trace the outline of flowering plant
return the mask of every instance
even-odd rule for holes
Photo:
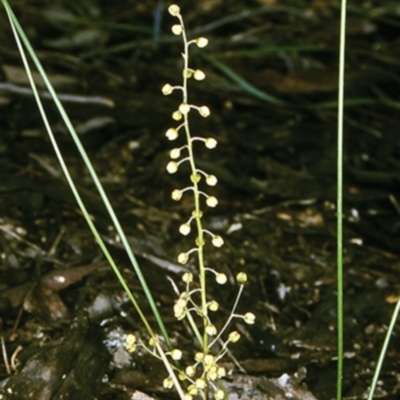
[[[236,331],[229,332],[218,351],[214,352],[214,346],[224,335],[233,318],[241,318],[247,323],[252,325],[255,321],[255,316],[251,312],[241,315],[234,313],[248,276],[243,272],[238,273],[236,279],[239,284],[239,289],[231,312],[223,327],[218,331],[210,316],[211,312],[216,312],[219,308],[218,302],[214,300],[209,300],[207,294],[207,279],[211,274],[219,285],[224,285],[227,281],[227,275],[212,268],[206,267],[204,253],[207,237],[211,238],[211,244],[215,247],[221,247],[224,243],[223,238],[204,228],[202,222],[203,213],[202,209],[203,199],[208,207],[217,207],[218,201],[216,197],[207,193],[200,188],[204,181],[206,186],[216,186],[217,178],[213,175],[205,172],[197,167],[194,152],[194,143],[201,142],[209,149],[216,148],[217,140],[212,137],[192,136],[189,123],[189,116],[192,111],[197,111],[202,117],[207,118],[210,114],[209,106],[203,105],[199,106],[189,103],[188,94],[188,81],[192,78],[198,81],[204,80],[206,76],[202,70],[189,67],[189,49],[191,45],[196,45],[200,48],[207,46],[208,40],[203,37],[192,40],[187,39],[184,23],[178,6],[174,4],[168,7],[169,13],[178,19],[178,23],[172,26],[173,35],[182,36],[184,48],[182,54],[184,64],[182,73],[183,81],[180,85],[165,84],[162,88],[163,95],[169,95],[176,91],[180,91],[182,95],[181,103],[172,114],[172,119],[180,124],[170,128],[164,133],[169,141],[176,141],[183,135],[184,145],[171,149],[170,154],[171,161],[165,166],[170,175],[177,172],[181,164],[188,162],[190,166],[190,185],[182,189],[173,189],[171,196],[173,200],[180,201],[186,192],[190,192],[193,197],[194,208],[190,216],[179,228],[179,232],[185,236],[190,235],[194,227],[195,233],[194,246],[188,250],[179,254],[176,258],[180,264],[186,264],[193,255],[197,258],[198,270],[196,276],[189,272],[183,274],[182,279],[186,288],[181,292],[175,284],[174,286],[178,296],[174,306],[174,316],[179,320],[187,319],[202,350],[194,355],[194,362],[190,363],[180,374],[181,379],[189,382],[184,399],[192,399],[194,395],[199,395],[203,398],[209,398],[211,392],[215,399],[222,399],[226,397],[223,386],[218,384],[219,379],[225,376],[226,370],[217,364],[227,352],[228,344],[237,342],[240,338],[240,334]],[[164,380],[164,386],[168,388],[173,387],[173,380],[169,377]],[[196,278],[199,285],[193,284]]]

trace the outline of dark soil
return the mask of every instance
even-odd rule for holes
[[[224,359],[226,370],[252,380],[260,394],[252,398],[279,399],[279,377],[288,376],[293,384],[291,398],[328,400],[335,397],[337,324],[336,303],[336,129],[339,12],[337,1],[259,0],[180,1],[189,39],[205,35],[211,42],[205,49],[192,51],[191,66],[205,71],[206,81],[190,83],[190,103],[210,106],[211,117],[191,119],[193,135],[216,137],[220,145],[212,151],[197,150],[199,167],[218,177],[219,185],[208,190],[220,200],[217,208],[205,210],[203,220],[206,228],[223,237],[226,245],[219,249],[205,248],[207,264],[228,275],[228,283],[222,287],[210,282],[208,294],[222,305],[215,324],[222,327],[237,293],[234,276],[244,269],[249,277],[237,312],[251,311],[258,317],[254,326],[234,319],[233,328],[242,334],[242,341],[230,347],[232,354]],[[143,394],[162,399],[174,396],[161,387],[166,374],[162,365],[141,351],[129,355],[124,348],[126,335],[132,332],[147,341],[146,332],[93,237],[64,178],[29,87],[5,13],[2,8],[0,23],[0,324],[2,355],[0,359],[0,399],[130,399]],[[174,344],[189,354],[197,349],[186,325],[175,320],[172,309],[176,296],[169,279],[179,283],[182,269],[176,262],[177,254],[192,246],[193,237],[182,237],[177,230],[191,212],[191,201],[171,201],[171,190],[188,186],[188,170],[182,168],[173,176],[164,171],[172,146],[163,133],[174,124],[170,116],[181,101],[177,93],[166,97],[159,92],[164,83],[180,84],[182,43],[169,32],[174,19],[168,15],[164,1],[133,2],[93,0],[82,4],[60,1],[15,2],[14,9],[77,130],[121,222],[159,306]],[[365,399],[399,292],[400,248],[400,113],[400,16],[397,2],[361,1],[349,5],[348,20],[344,124],[344,239],[345,347],[343,393],[345,399]],[[50,100],[43,93],[44,103],[60,147],[92,218],[128,283],[155,328],[156,324],[133,270],[75,146]],[[375,398],[398,399],[400,395],[399,327],[397,323],[383,366]],[[238,393],[241,382],[232,376],[232,398],[248,398]]]

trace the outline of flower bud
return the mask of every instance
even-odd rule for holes
[[[192,396],[196,396],[199,392],[199,389],[195,386],[197,385],[192,384],[188,386],[187,391],[188,393],[187,394]]]
[[[168,377],[169,378],[165,378],[163,382],[163,387],[166,389],[172,389],[174,385],[172,378]]]
[[[202,362],[204,359],[204,353],[200,352],[198,352],[196,353],[194,358],[196,362]]]
[[[182,351],[178,349],[173,349],[175,350],[172,350],[170,354],[171,354],[171,358],[176,361],[181,359],[182,357]]]
[[[206,76],[205,73],[201,70],[197,69],[196,71],[195,69],[193,76],[195,80],[199,81],[204,80]]]
[[[190,110],[190,106],[188,104],[184,103],[181,103],[179,107],[179,111],[184,115],[188,114]]]
[[[193,366],[191,365],[187,367],[185,371],[187,376],[189,377],[193,377],[194,376],[196,372],[196,368]]]
[[[205,140],[205,144],[207,148],[212,149],[216,147],[217,143],[216,139],[212,138],[208,138]]]
[[[204,361],[204,365],[209,366],[213,365],[215,363],[215,359],[213,355],[209,354],[207,354],[206,356],[205,354],[203,361]]]
[[[153,338],[152,336],[149,340],[149,345],[152,347],[157,346],[155,345],[159,344],[159,342],[158,338],[157,338],[153,336]]]
[[[229,334],[229,340],[231,343],[235,343],[240,340],[240,334],[236,331],[234,331]]]
[[[214,312],[218,310],[219,308],[219,303],[214,300],[213,300],[208,304],[208,308],[209,310]]]
[[[161,90],[164,95],[168,95],[172,93],[173,91],[173,87],[168,83],[164,85]]]
[[[213,175],[207,175],[206,178],[206,183],[210,186],[214,186],[216,185],[218,181],[216,177]]]
[[[250,312],[246,313],[243,317],[243,318],[245,322],[246,323],[250,325],[254,324],[255,322],[255,318],[256,318],[254,314]]]
[[[191,229],[190,225],[188,223],[184,223],[186,224],[182,224],[179,228],[179,231],[182,235],[186,236],[190,233]]]
[[[185,273],[184,273],[182,277],[182,281],[186,283],[190,283],[193,282],[193,274],[191,273],[187,272]]]
[[[218,248],[222,246],[224,243],[224,242],[221,236],[216,235],[212,237],[212,243],[214,247],[218,247]]]
[[[178,164],[176,162],[172,161],[167,164],[166,169],[168,173],[173,174],[177,172],[178,168]]]
[[[168,11],[170,15],[175,17],[179,15],[180,11],[180,7],[178,5],[174,4],[173,4],[168,7]]]
[[[178,110],[174,112],[173,111],[172,118],[176,121],[180,121],[182,118],[182,113]]]
[[[218,200],[213,196],[208,196],[206,200],[206,204],[210,207],[212,208],[214,207],[218,204]],[[172,173],[171,171],[170,173]]]
[[[201,106],[198,110],[200,115],[205,118],[209,116],[210,114],[210,109],[206,106]]]
[[[172,159],[176,159],[180,157],[181,153],[181,149],[179,148],[175,148],[170,151],[170,156]]]
[[[237,282],[243,284],[246,282],[247,282],[247,274],[244,272],[239,272],[236,277]]]
[[[217,331],[216,327],[212,324],[208,324],[205,328],[205,332],[209,335],[211,336],[215,336],[217,332]]]
[[[178,24],[174,24],[176,25],[173,25],[171,29],[173,34],[178,36],[182,34],[183,30],[183,29],[182,25]]]
[[[176,201],[178,201],[182,198],[183,192],[181,190],[175,189],[171,194],[171,198]]]
[[[219,367],[218,366],[217,371],[218,378],[221,378],[226,376],[226,371],[224,367]]]
[[[189,254],[183,252],[178,255],[177,260],[179,264],[186,264],[189,258]]]
[[[217,367],[216,365],[212,365],[212,366],[208,368],[206,375],[207,377],[210,381],[214,381],[218,378],[217,371]]]
[[[172,141],[178,138],[178,132],[177,130],[173,128],[170,128],[166,131],[165,136],[171,141]]]
[[[216,282],[221,285],[225,284],[227,281],[227,276],[223,273],[217,273],[216,278]]]
[[[177,320],[181,320],[185,318],[186,314],[186,306],[180,305],[182,304],[176,303],[173,308],[174,312],[174,315]]]
[[[202,48],[206,47],[208,43],[208,39],[203,37],[200,37],[195,40],[196,45],[200,48]]]

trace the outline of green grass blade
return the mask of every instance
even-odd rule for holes
[[[341,0],[340,32],[339,65],[338,96],[338,115],[337,138],[337,328],[338,332],[337,337],[337,356],[338,360],[337,369],[337,400],[342,398],[343,357],[343,338],[344,334],[343,317],[343,225],[343,135],[343,120],[344,98],[344,79],[345,57],[346,21],[346,0]]]
[[[285,102],[258,89],[252,85],[225,64],[213,57],[209,55],[202,54],[202,56],[208,60],[212,64],[246,91],[251,94],[255,97],[259,99],[276,105],[283,106],[289,106],[290,104]]]
[[[390,325],[386,334],[385,338],[377,364],[375,371],[368,398],[368,400],[372,400],[373,398],[379,376],[387,350],[392,333],[400,311],[400,295],[397,302],[397,303],[393,312],[391,320]]]

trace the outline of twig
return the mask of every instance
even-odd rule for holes
[[[104,106],[112,108],[116,105],[113,100],[108,98],[97,96],[86,96],[67,94],[57,94],[59,100],[66,103],[93,104]],[[23,87],[10,83],[0,83],[0,92],[4,91],[5,92],[16,94],[29,97],[33,96],[33,91],[29,88]],[[44,99],[53,99],[48,91],[43,91],[38,94]]]

